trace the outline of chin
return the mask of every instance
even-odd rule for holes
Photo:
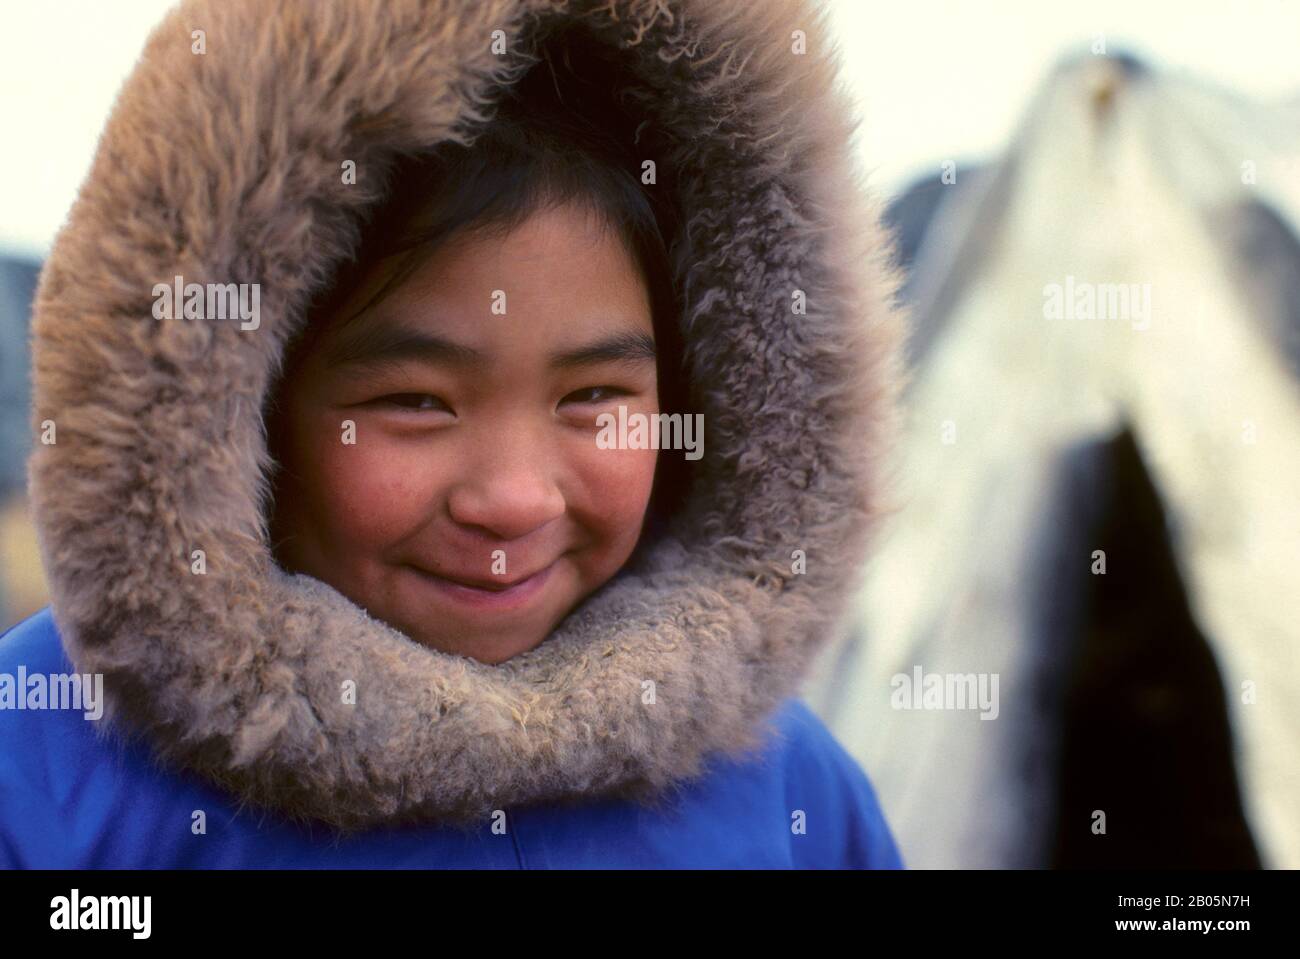
[[[550,633],[541,634],[490,636],[477,636],[468,642],[443,635],[435,635],[421,632],[403,631],[411,638],[422,645],[435,651],[468,657],[488,665],[497,665],[540,646]]]

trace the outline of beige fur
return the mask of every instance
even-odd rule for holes
[[[115,107],[91,170],[42,275],[34,322],[34,420],[55,422],[57,443],[37,446],[28,469],[55,619],[77,670],[104,672],[111,717],[250,804],[350,828],[430,817],[459,823],[512,804],[611,795],[647,797],[699,772],[708,753],[744,754],[759,744],[765,718],[797,687],[849,597],[882,496],[880,457],[895,427],[901,333],[886,239],[850,160],[851,107],[834,85],[836,65],[825,15],[806,2],[707,0],[613,2],[216,0],[183,4],[156,29]],[[690,239],[679,258],[688,356],[707,430],[699,481],[671,536],[584,603],[539,648],[496,667],[415,645],[321,582],[281,572],[267,551],[267,458],[260,405],[306,300],[351,249],[360,212],[377,199],[378,174],[398,151],[466,135],[490,116],[494,91],[529,67],[537,17],[581,18],[622,52],[628,70],[664,93],[656,108],[679,145],[656,161],[681,172]],[[193,282],[260,282],[262,326],[152,318],[152,286],[179,274]],[[505,31],[510,53],[497,57],[488,47],[493,29]],[[360,182],[342,186],[340,164],[355,159]],[[206,551],[207,575],[190,573],[191,549]],[[807,293],[807,315],[791,314],[792,290]],[[807,574],[792,574],[792,551],[806,550]],[[341,683],[357,682],[357,705],[342,704]],[[792,31],[807,32],[807,55],[792,53]],[[191,53],[194,29],[206,31],[206,54]],[[643,681],[655,681],[656,703],[643,704]]]

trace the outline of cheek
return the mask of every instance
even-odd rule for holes
[[[658,453],[653,449],[586,449],[577,468],[583,492],[581,503],[569,502],[570,509],[579,515],[590,531],[599,534],[603,546],[609,549],[630,551],[639,535],[651,496]]]
[[[355,445],[343,444],[340,423],[321,423],[312,432],[319,441],[299,445],[299,476],[303,478],[305,499],[303,512],[317,527],[310,535],[327,547],[351,549],[354,559],[371,556],[416,530],[425,520],[433,502],[432,492],[437,482],[436,462],[430,462],[426,452],[408,444],[404,446],[367,433],[359,421]]]

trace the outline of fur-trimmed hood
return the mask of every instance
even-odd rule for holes
[[[804,0],[480,0],[216,1],[183,3],[155,31],[118,99],[90,172],[41,276],[33,323],[34,417],[39,441],[29,464],[30,489],[56,624],[78,671],[103,673],[109,718],[250,804],[350,828],[421,819],[463,821],[512,804],[616,795],[646,797],[699,772],[711,752],[741,755],[760,744],[765,719],[799,684],[849,598],[873,521],[882,508],[881,454],[895,427],[901,333],[886,239],[851,160],[852,108],[835,83],[837,56],[826,13]],[[402,636],[320,581],[280,570],[268,549],[269,464],[261,411],[288,340],[304,320],[306,304],[353,248],[361,215],[379,199],[376,176],[398,153],[468,136],[491,119],[494,95],[538,61],[538,44],[553,25],[580,23],[619,52],[630,82],[655,91],[648,119],[667,132],[657,166],[673,169],[684,226],[672,243],[693,409],[704,414],[706,440],[687,502],[664,537],[578,608],[537,648],[495,667],[431,650]],[[259,283],[261,324],[154,318],[154,287],[179,275],[188,283]],[[361,170],[355,186],[339,187],[344,160]],[[339,695],[347,679],[358,683],[355,705]],[[201,548],[207,572],[193,572]]]

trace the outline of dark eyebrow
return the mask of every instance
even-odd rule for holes
[[[410,360],[462,367],[484,367],[488,361],[487,356],[476,349],[427,332],[411,329],[392,321],[379,320],[360,327],[326,349],[326,364],[332,367],[351,366],[374,368]],[[643,332],[625,332],[612,335],[590,344],[570,350],[553,353],[549,359],[551,366],[562,369],[608,362],[640,362],[656,360],[657,352],[653,336]]]
[[[650,334],[642,332],[625,332],[610,336],[591,344],[571,350],[553,353],[550,358],[550,364],[557,368],[568,368],[607,362],[641,362],[655,359],[657,355],[655,341]]]
[[[378,367],[399,362],[412,360],[463,367],[480,367],[486,363],[486,356],[477,350],[433,334],[408,328],[396,323],[380,320],[360,327],[330,347],[326,353],[326,362],[330,367],[347,366]]]

